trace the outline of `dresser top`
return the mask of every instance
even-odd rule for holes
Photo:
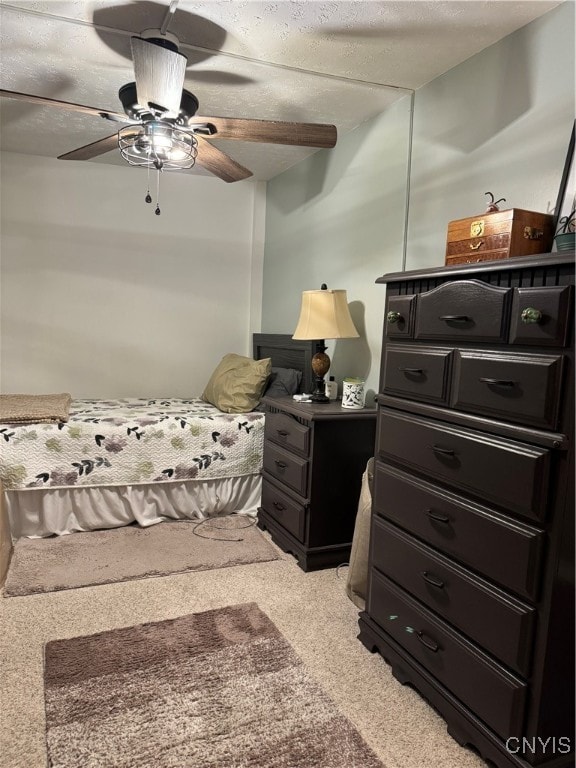
[[[548,268],[552,266],[575,266],[575,251],[567,251],[534,255],[525,257],[513,257],[501,260],[491,260],[470,264],[464,264],[392,273],[388,273],[377,279],[375,283],[390,283],[411,280],[417,280],[444,277],[470,276],[472,274],[503,271],[514,271],[524,269]]]

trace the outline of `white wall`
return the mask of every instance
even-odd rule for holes
[[[65,162],[39,157],[4,153],[1,159],[1,391],[38,393],[68,391],[75,397],[167,396],[188,397],[200,394],[213,368],[226,351],[250,354],[250,330],[259,330],[263,190],[253,183],[226,184],[219,179],[168,172],[161,177],[161,216],[154,216],[154,205],[145,205],[146,173],[140,169],[86,162]]]
[[[444,265],[448,221],[478,215],[486,210],[486,190],[506,199],[500,209],[514,208],[551,213],[555,205],[575,114],[574,1],[568,1],[460,65],[416,92],[407,260],[407,269]]]

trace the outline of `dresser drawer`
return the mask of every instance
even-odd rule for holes
[[[505,664],[524,675],[528,675],[534,622],[534,609],[520,603],[472,573],[458,566],[432,549],[375,516],[371,531],[372,564],[387,576]]]
[[[398,345],[389,345],[386,352],[384,374],[383,391],[389,394],[401,396],[439,403],[443,403],[447,401],[452,350]]]
[[[447,424],[382,408],[379,415],[377,443],[379,458],[396,463],[401,463],[431,477],[440,479],[448,484],[534,519],[541,519],[545,516],[549,470],[549,452],[542,448],[472,430],[454,427]]]
[[[493,342],[506,341],[509,304],[511,296],[511,289],[492,286],[477,280],[464,280],[444,284],[430,291],[418,295],[414,336],[418,339],[448,339]]]
[[[301,542],[305,541],[305,529],[306,511],[305,507],[292,499],[272,484],[269,480],[264,479],[262,489],[262,506],[265,511]]]
[[[370,575],[369,603],[368,614],[397,642],[496,733],[505,740],[512,734],[521,733],[526,700],[526,684],[492,660],[473,644],[468,641],[373,568]]]
[[[410,338],[413,334],[413,329],[416,298],[414,295],[404,295],[402,296],[393,296],[389,298],[385,322],[385,329],[387,337]]]
[[[536,287],[514,288],[511,316],[510,343],[547,346],[564,346],[567,341],[571,318],[573,286],[550,286],[548,287]]]
[[[563,361],[562,356],[544,355],[530,355],[492,353],[486,354],[479,351],[459,351],[455,352],[455,366],[452,406],[458,409],[497,417],[506,421],[513,421],[554,430],[557,424]]]
[[[443,552],[517,594],[533,600],[537,599],[544,538],[544,533],[444,490],[392,467],[378,462],[375,467],[374,482],[374,511]]]
[[[263,470],[284,484],[285,484],[302,496],[307,496],[307,490],[308,462],[305,460],[280,448],[269,442],[266,442],[264,450],[263,465]]]
[[[306,457],[309,455],[310,443],[310,427],[299,422],[290,415],[282,413],[267,413],[265,419],[265,439],[270,440],[290,450],[294,450]]]

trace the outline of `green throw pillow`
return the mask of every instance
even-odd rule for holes
[[[259,403],[268,379],[271,373],[271,358],[256,361],[240,355],[230,353],[224,356],[212,374],[202,394],[202,399],[214,405],[220,410],[227,413],[240,413],[252,411]]]

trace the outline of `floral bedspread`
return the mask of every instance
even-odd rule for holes
[[[130,399],[113,400],[73,400],[68,422],[61,424],[0,425],[0,477],[5,489],[32,489],[77,486],[135,484],[232,477],[258,473],[262,465],[264,413],[226,414],[200,399]]]

